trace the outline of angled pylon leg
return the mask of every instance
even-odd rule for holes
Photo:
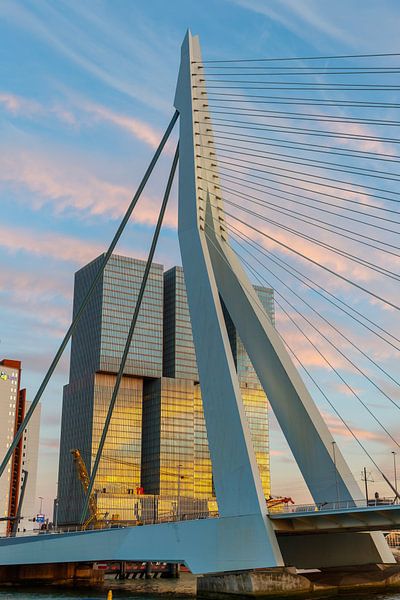
[[[316,503],[352,502],[361,498],[361,492],[341,453],[336,448],[333,460],[333,439],[281,340],[261,305],[245,272],[228,244],[215,155],[213,151],[212,125],[208,109],[204,72],[198,38],[188,33],[183,44],[175,103],[180,115],[179,238],[202,393],[204,410],[215,484],[221,515],[266,514],[261,484],[246,420],[219,297],[221,295],[242,340],[309,489]],[[371,535],[371,562],[392,562],[392,557],[380,533]],[[279,564],[280,559],[275,536],[266,519],[266,539]]]
[[[239,385],[217,288],[213,274],[204,228],[204,204],[197,188],[196,170],[198,166],[197,150],[195,144],[195,129],[199,129],[193,122],[193,96],[197,94],[193,87],[192,66],[200,57],[199,47],[188,32],[182,47],[182,57],[175,100],[175,105],[180,113],[179,213],[179,238],[197,359],[208,438],[220,517],[241,517],[254,514],[254,522],[265,537],[265,566],[276,566],[284,564],[272,525],[267,516],[267,510],[259,473],[241,397]]]

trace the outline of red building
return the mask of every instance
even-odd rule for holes
[[[20,390],[21,370],[21,362],[17,360],[4,359],[0,361],[0,413],[3,418],[3,426],[5,435],[0,437],[7,442],[0,450],[3,455],[19,428],[25,415],[26,393],[25,389]],[[4,491],[6,492],[5,497],[6,502],[4,508],[5,516],[11,518],[16,517],[20,490],[22,462],[22,450],[23,440],[22,437],[11,459],[10,471],[6,485],[9,489]],[[9,534],[13,525],[13,521],[8,519],[6,529]]]

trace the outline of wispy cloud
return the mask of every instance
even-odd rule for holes
[[[8,146],[7,151],[0,154],[0,183],[17,191],[28,190],[34,194],[29,196],[21,195],[21,201],[29,203],[30,208],[40,210],[46,205],[50,205],[55,213],[61,213],[69,210],[78,215],[106,216],[112,219],[118,219],[124,214],[133,195],[133,191],[128,186],[111,182],[99,176],[88,166],[83,165],[76,157],[62,153],[44,151],[39,148],[31,151],[22,146]],[[135,223],[155,224],[157,217],[161,198],[143,197],[135,213]],[[170,211],[166,216],[165,225],[176,228],[176,214]]]
[[[93,127],[93,123],[109,123],[121,130],[146,144],[152,148],[157,148],[163,134],[147,122],[134,117],[117,112],[103,105],[75,98],[72,102],[72,107],[68,106],[68,98],[64,105],[60,103],[45,105],[31,99],[5,91],[0,92],[0,106],[12,115],[25,118],[47,120],[51,115],[70,126],[71,125],[81,128],[87,126]]]
[[[341,0],[331,3],[322,2],[318,0],[267,0],[230,0],[235,4],[282,25],[289,31],[305,41],[319,48],[331,47],[335,44],[360,49],[371,48],[371,39],[375,48],[394,48],[396,43],[398,23],[399,19],[398,5],[393,2],[384,2],[378,4],[372,0],[364,0],[363,5],[363,10],[361,14],[357,4]],[[355,23],[363,25],[356,28]]]
[[[11,296],[13,301],[23,301],[27,304],[34,301],[47,301],[52,300],[56,297],[70,300],[71,294],[71,287],[64,278],[53,272],[51,273],[18,271],[4,266],[0,271],[0,292],[7,296]],[[6,232],[8,239],[5,243],[9,245],[9,234],[26,234],[26,230],[17,229]],[[12,250],[16,250],[17,245],[15,244]],[[0,240],[0,246],[7,247],[3,245]],[[29,245],[29,252],[31,252],[31,246]],[[0,235],[5,232],[0,230]]]
[[[0,105],[12,114],[17,115],[31,116],[37,114],[43,113],[43,107],[37,102],[33,100],[27,99],[17,95],[8,92],[0,91]]]
[[[316,30],[322,34],[346,44],[350,44],[352,40],[350,34],[336,25],[318,10],[318,4],[311,0],[306,3],[299,0],[269,0],[267,3],[262,0],[232,0],[235,4],[252,11],[265,17],[279,22],[289,30],[300,36],[304,36],[304,24]]]
[[[46,232],[42,232],[39,234],[37,230],[33,230],[21,227],[0,226],[0,246],[10,252],[25,251],[32,255],[52,257],[57,260],[66,261],[81,264],[88,262],[104,251],[104,247],[100,244],[79,239],[71,236]],[[19,281],[22,286],[28,284],[28,280],[21,277]]]
[[[113,27],[112,18],[105,21],[97,20],[97,31],[92,28],[95,22],[91,11],[80,10],[80,19],[72,20],[65,14],[74,8],[73,4],[61,2],[56,5],[45,0],[39,5],[32,6],[29,2],[23,5],[6,0],[0,5],[0,13],[4,19],[34,35],[91,76],[113,89],[145,104],[166,111],[169,105],[162,97],[153,90],[150,82],[156,81],[148,73],[146,66],[154,56],[155,45],[160,46],[159,62],[162,61],[161,41],[152,35],[153,47],[150,41],[139,40],[137,36],[128,36],[120,27],[118,31]],[[164,77],[161,69],[158,76]],[[141,64],[140,70],[136,67]]]
[[[96,120],[108,122],[118,127],[134,136],[136,138],[144,142],[153,148],[157,148],[162,136],[163,135],[150,125],[140,120],[128,115],[120,114],[101,105],[87,102],[81,107],[88,113],[93,116]]]
[[[350,428],[359,440],[377,442],[388,445],[389,441],[388,437],[386,434],[375,431],[362,428],[350,422],[348,423]],[[339,418],[331,414],[332,413],[322,412],[324,419],[334,437],[337,436],[349,439],[354,439],[350,431],[345,426]]]

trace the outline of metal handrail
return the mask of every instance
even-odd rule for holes
[[[367,501],[365,499],[348,501],[328,501],[320,503],[300,504],[295,505],[285,504],[273,507],[268,513],[272,518],[276,515],[293,515],[301,513],[309,513],[333,511],[351,511],[372,508],[378,506],[382,507],[397,506],[393,498],[380,498]],[[199,511],[188,511],[178,514],[175,512],[159,514],[156,518],[152,517],[128,521],[104,520],[104,522],[97,522],[96,526],[85,531],[90,531],[159,524],[181,521],[216,518],[220,515],[217,510],[201,510]],[[66,526],[49,529],[18,532],[15,537],[31,537],[39,535],[48,535],[72,533],[76,533],[84,531],[81,525]],[[2,535],[0,539],[11,537],[10,535]]]
[[[365,509],[380,506],[388,506],[397,505],[394,498],[375,498],[367,501],[366,499],[343,501],[328,501],[316,503],[292,505],[286,504],[274,507],[270,512],[272,517],[275,513],[281,514],[284,513],[303,513],[318,512],[344,510]]]

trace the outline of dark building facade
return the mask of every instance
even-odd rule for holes
[[[76,472],[70,450],[79,449],[89,473],[95,458],[133,313],[145,268],[145,262],[114,254],[110,259],[72,339],[69,383],[64,387],[60,450],[58,502],[58,523],[77,523],[80,517],[84,493]],[[144,378],[159,378],[162,374],[163,298],[163,265],[153,264],[150,273],[130,350],[95,483],[96,493],[101,494],[103,506],[110,499],[109,513],[121,513],[121,506],[111,506],[113,495],[123,496],[137,491],[141,484],[142,408]],[[104,256],[100,256],[76,273],[74,291],[74,315],[78,309]]]

